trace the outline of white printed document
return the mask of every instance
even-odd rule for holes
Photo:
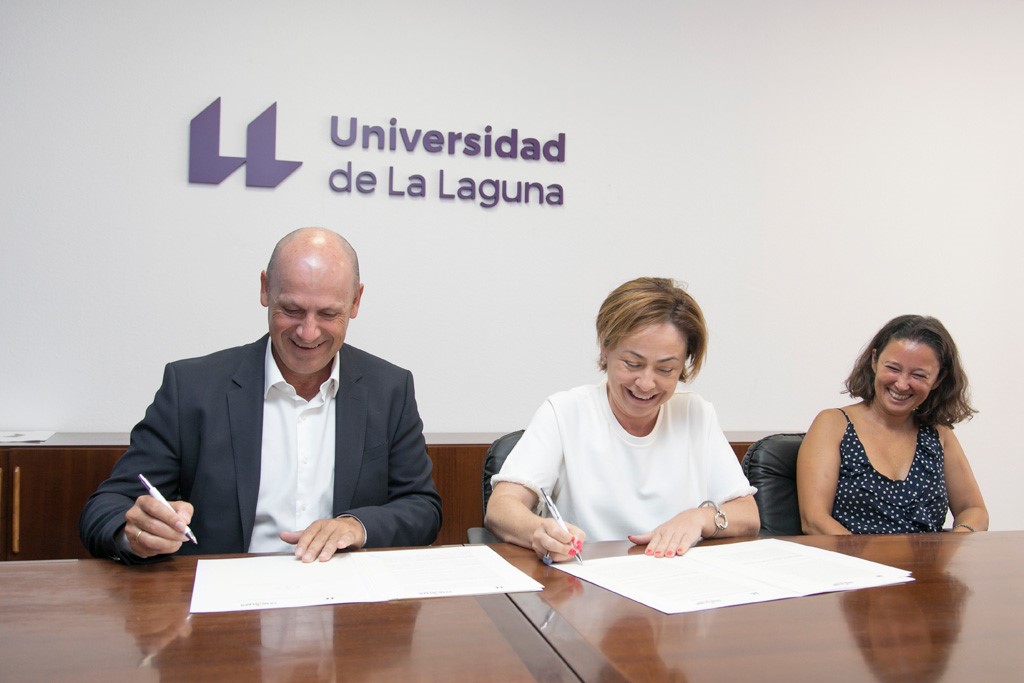
[[[537,591],[544,587],[510,564],[489,547],[479,545],[368,552],[338,553],[328,562],[303,563],[290,555],[227,559],[198,560],[190,610],[194,613],[234,611],[362,602],[377,602],[400,599]]]
[[[638,554],[629,556],[587,560],[583,563],[563,563],[555,566],[561,570],[665,613],[680,613],[837,591],[841,591],[913,581],[910,572],[838,553],[787,541],[767,539],[725,545],[694,547],[681,557],[661,558]]]
[[[44,443],[56,433],[52,431],[0,431],[0,443]]]

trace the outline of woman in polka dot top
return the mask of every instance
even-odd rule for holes
[[[953,532],[970,532],[988,529],[988,512],[967,458],[951,427],[977,412],[969,405],[967,380],[954,342],[941,322],[931,317],[904,315],[889,321],[867,345],[846,382],[846,392],[862,401],[848,407],[821,411],[810,427],[799,451],[797,467],[798,496],[803,532],[810,534],[891,533],[941,532],[949,509],[953,514]]]

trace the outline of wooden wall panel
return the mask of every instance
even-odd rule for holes
[[[83,503],[105,477],[126,446],[100,439],[90,444],[87,435],[77,435],[77,439],[61,439],[59,434],[52,444],[0,446],[0,558],[5,559],[51,559],[85,557],[87,553],[78,538],[77,521]],[[465,544],[467,529],[482,525],[481,477],[484,457],[490,443],[480,444],[431,444],[427,447],[433,466],[433,477],[442,499],[443,524],[434,545]],[[19,469],[21,484],[18,494],[20,509],[18,552],[13,549],[14,467]],[[752,441],[744,440],[730,443],[740,460]]]

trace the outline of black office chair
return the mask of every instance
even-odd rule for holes
[[[504,435],[493,442],[485,456],[482,471],[482,515],[486,514],[487,505],[492,492],[491,477],[499,472],[507,456],[515,446],[525,430],[519,430]],[[467,532],[468,542],[472,544],[491,543],[500,543],[499,539],[483,526],[469,528]]]
[[[759,512],[761,525],[760,536],[801,535],[802,531],[796,487],[796,463],[798,451],[804,437],[803,433],[771,435],[756,442],[749,447],[742,461],[742,468],[751,485],[758,489],[755,498]]]

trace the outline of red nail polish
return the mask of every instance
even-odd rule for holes
[[[576,550],[571,548],[568,553],[569,556],[572,557],[576,555]]]

